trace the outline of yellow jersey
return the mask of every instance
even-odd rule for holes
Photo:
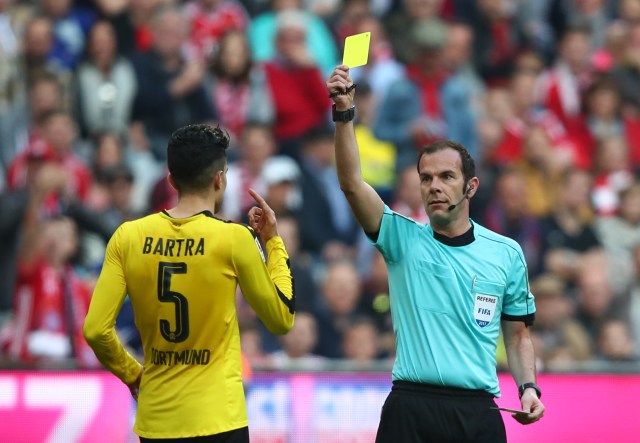
[[[236,288],[238,283],[246,300],[271,332],[281,334],[290,330],[294,323],[295,300],[288,256],[281,237],[273,237],[266,243],[267,259],[254,232],[247,226],[218,219],[205,211],[188,218],[178,219],[161,212],[121,225],[108,243],[103,268],[94,291],[84,326],[85,337],[104,366],[126,384],[134,382],[142,370],[141,366],[124,348],[116,336],[115,321],[126,295],[131,298],[136,325],[141,335],[144,352],[144,371],[141,382],[134,431],[145,438],[179,438],[212,435],[248,426],[241,374],[240,338],[236,310]]]

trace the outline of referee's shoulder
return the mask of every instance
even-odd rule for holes
[[[477,238],[484,242],[490,243],[492,247],[501,247],[518,253],[522,253],[520,245],[514,240],[508,237],[495,232],[475,222],[474,223],[474,232]]]

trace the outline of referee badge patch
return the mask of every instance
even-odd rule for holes
[[[475,295],[474,312],[474,318],[479,327],[483,328],[489,324],[492,320],[496,311],[497,301],[498,303],[498,297],[494,296],[476,293]]]

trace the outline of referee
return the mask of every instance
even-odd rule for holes
[[[545,409],[540,400],[541,392],[535,381],[534,351],[528,328],[533,323],[535,310],[534,299],[528,288],[526,261],[518,244],[479,225],[469,219],[469,201],[477,192],[479,181],[475,174],[475,163],[464,147],[452,141],[440,141],[424,147],[418,160],[422,199],[431,224],[421,225],[390,210],[375,191],[362,179],[358,149],[352,123],[355,112],[353,101],[355,90],[346,65],[335,67],[326,87],[334,102],[333,118],[336,123],[335,145],[337,169],[341,187],[357,219],[371,241],[383,255],[388,268],[392,313],[397,349],[392,375],[393,387],[383,407],[376,443],[455,442],[494,443],[507,442],[504,423],[494,401],[500,394],[496,370],[496,349],[499,333],[502,326],[510,370],[519,389],[522,412],[512,416],[522,424],[529,424],[541,419]]]

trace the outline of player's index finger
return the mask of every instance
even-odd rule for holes
[[[256,191],[251,188],[249,188],[249,192],[250,194],[254,199],[259,204],[261,208],[263,208],[268,205],[266,203],[266,202]]]
[[[368,58],[370,39],[370,31],[346,37],[345,41],[343,57],[343,64],[351,68],[361,66],[367,64]]]

